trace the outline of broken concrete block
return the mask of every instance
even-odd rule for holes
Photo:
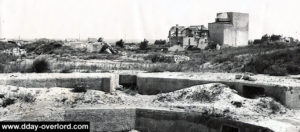
[[[252,81],[256,81],[256,79],[248,75],[244,75],[242,78],[243,80]]]

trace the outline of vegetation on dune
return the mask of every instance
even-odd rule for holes
[[[63,43],[62,41],[55,41],[43,39],[36,41],[32,43],[24,45],[21,47],[24,48],[27,52],[31,53],[29,52],[34,52],[34,53],[39,55],[42,54],[50,54],[54,52],[54,50],[59,48],[62,47]]]
[[[262,74],[268,74],[276,76],[281,76],[289,74],[300,74],[300,47],[295,47],[297,48],[290,49],[286,49],[269,53],[261,54],[254,58],[252,58],[250,62],[246,64],[244,68],[242,69],[246,72],[250,72]]]
[[[12,64],[10,63],[17,60],[17,57],[12,55],[1,53],[0,54],[0,73],[7,73],[7,68],[6,70],[7,65],[8,65]]]
[[[13,41],[9,42],[4,42],[0,41],[0,50],[1,50],[9,49],[14,48],[19,46],[14,42]]]
[[[196,52],[188,52],[184,54],[192,59],[190,61],[183,63],[185,70],[197,72],[202,71],[228,72],[251,72],[265,74],[277,75],[271,73],[275,68],[282,66],[276,65],[272,66],[273,68],[262,67],[263,71],[265,68],[269,69],[264,72],[260,70],[254,70],[261,67],[253,67],[255,62],[260,63],[265,59],[270,59],[264,56],[274,56],[279,53],[282,52],[282,53],[289,52],[290,55],[295,53],[288,51],[290,50],[298,48],[297,45],[293,45],[285,43],[277,42],[272,43],[257,45],[251,45],[243,47],[230,47],[219,50],[204,50]],[[286,59],[282,60],[284,64],[288,64],[286,70],[292,71],[294,72],[286,72],[289,74],[299,74],[295,70],[297,71],[293,60]],[[208,62],[211,67],[206,67],[204,64]],[[278,60],[279,55],[278,57],[274,57],[273,60]],[[267,61],[266,64],[272,64],[272,62]],[[294,61],[298,58],[293,55]],[[288,58],[288,55],[284,55],[282,56]],[[281,71],[285,73],[285,71]]]

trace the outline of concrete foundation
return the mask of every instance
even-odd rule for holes
[[[272,132],[272,130],[263,127],[245,123],[212,117],[203,116],[199,113],[188,112],[179,112],[166,110],[131,108],[118,108],[110,109],[103,108],[99,109],[70,109],[66,110],[65,115],[65,121],[91,121],[91,131],[95,132],[104,131],[126,131],[134,129],[136,130],[150,132],[196,132],[235,132],[232,130],[236,130],[236,132]]]
[[[250,94],[256,94],[255,92],[250,93],[247,91],[255,91],[258,89],[262,89],[263,93],[256,93],[261,94],[272,97],[283,104],[291,108],[300,109],[300,80],[289,79],[282,77],[277,77],[257,75],[258,81],[253,81],[239,80],[235,79],[235,74],[226,73],[226,75],[221,73],[186,73],[139,73],[137,76],[137,86],[139,94],[154,94],[170,92],[185,88],[196,85],[211,83],[221,83],[225,84],[238,91],[239,94],[246,97]],[[250,96],[256,96],[252,95]]]
[[[116,88],[118,85],[118,75],[107,73],[39,73],[41,74],[33,73],[27,73],[25,74],[0,74],[0,85],[10,85],[22,87],[39,88],[43,88],[43,87],[47,88],[52,87],[58,87],[73,88],[79,85],[84,86],[89,89],[100,90],[106,92],[114,92]]]

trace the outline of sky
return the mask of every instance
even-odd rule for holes
[[[88,37],[95,38],[102,37],[105,39],[163,39],[167,39],[169,29],[177,24],[184,26],[195,25],[208,25],[208,23],[215,21],[216,13],[221,12],[236,12],[249,13],[249,39],[254,39],[259,38],[266,33],[271,34],[277,34],[289,36],[300,39],[300,18],[298,13],[300,13],[300,0],[0,0],[0,38],[19,38],[23,39],[44,38],[62,39],[69,38],[79,38],[83,39]]]

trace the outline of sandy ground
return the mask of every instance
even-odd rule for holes
[[[172,92],[155,95],[141,95],[134,91],[127,89],[121,88],[113,94],[102,92],[103,91],[89,90],[84,93],[73,93],[70,88],[60,88],[56,87],[50,88],[27,88],[11,86],[0,86],[0,120],[15,120],[38,121],[54,121],[63,120],[64,114],[64,109],[69,108],[102,107],[112,107],[116,106],[135,107],[142,107],[161,108],[173,110],[195,111],[212,116],[222,117],[234,120],[239,120],[268,127],[279,132],[291,131],[300,132],[300,111],[288,109],[272,99],[267,97],[259,97],[255,99],[250,99],[239,96],[236,91],[231,89],[225,85],[216,83],[212,84],[199,85]]]

